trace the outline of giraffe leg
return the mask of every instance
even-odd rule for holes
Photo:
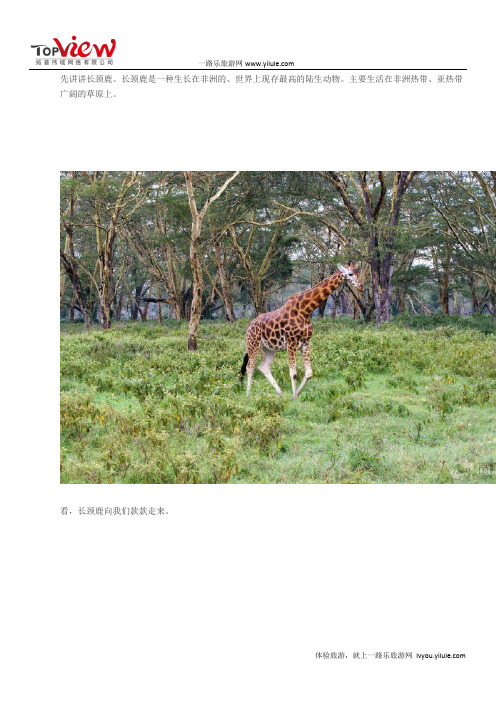
[[[257,348],[252,348],[249,352],[249,358],[247,366],[247,387],[246,396],[248,397],[250,393],[253,375],[254,373],[256,362],[259,351],[259,346],[255,347]]]
[[[278,395],[282,395],[282,391],[274,378],[271,372],[271,366],[273,361],[275,357],[275,351],[269,351],[264,349],[264,357],[261,363],[258,368],[265,376],[273,387]]]
[[[297,399],[296,370],[296,355],[297,347],[293,345],[288,345],[288,353],[289,371],[291,382],[292,387],[293,399]]]
[[[246,367],[247,379],[247,385],[246,396],[248,397],[250,393],[254,371],[261,344],[261,335],[260,328],[255,324],[251,323],[247,328],[246,339],[246,351],[248,355],[248,359]]]
[[[305,371],[304,377],[296,393],[296,396],[300,396],[299,395],[306,383],[313,375],[310,360],[310,342],[308,341],[302,345],[302,353]]]

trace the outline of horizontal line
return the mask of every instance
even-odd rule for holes
[[[78,68],[69,66],[62,68],[30,68],[29,71],[66,70],[86,70],[127,71],[211,71],[219,72],[228,71],[268,71],[272,70],[279,71],[342,71],[414,71],[418,72],[425,71],[467,71],[467,68],[446,68],[440,69],[432,68],[414,69],[392,68],[381,69],[363,68],[334,68],[330,69],[326,68],[299,69],[293,68],[264,68],[260,67],[248,68],[152,68],[125,68],[102,68],[94,66],[89,66]]]

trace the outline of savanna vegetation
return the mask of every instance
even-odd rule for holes
[[[256,376],[251,398],[246,398],[237,376],[247,321],[230,323],[207,321],[201,324],[201,350],[194,354],[184,352],[188,333],[187,322],[129,322],[105,332],[96,330],[85,333],[80,325],[64,325],[61,357],[62,385],[61,418],[62,436],[61,477],[68,482],[462,482],[494,482],[496,478],[496,330],[490,317],[448,318],[437,316],[399,317],[377,328],[347,319],[325,319],[316,321],[314,339],[314,377],[297,402],[292,401],[286,359],[282,353],[272,368],[286,396],[279,399],[263,376]]]
[[[496,172],[102,172],[62,172],[61,177],[61,480],[65,482],[196,483],[255,482],[496,482]],[[313,377],[297,401],[292,401],[286,354],[279,354],[272,369],[285,395],[280,399],[262,375],[256,373],[251,397],[246,399],[238,376],[247,324],[256,314],[278,307],[289,295],[317,283],[350,259],[359,265],[362,289],[340,288],[317,311],[312,342]]]

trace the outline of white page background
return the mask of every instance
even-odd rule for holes
[[[5,268],[11,308],[4,308],[5,442],[3,628],[6,700],[217,700],[341,700],[493,700],[492,668],[494,653],[494,486],[227,485],[223,486],[59,485],[58,402],[58,177],[61,169],[231,169],[412,168],[425,170],[494,167],[492,60],[494,11],[489,3],[470,3],[434,2],[369,4],[209,3],[126,5],[117,3],[39,4],[16,8],[21,29],[11,30],[5,46],[19,64],[6,73],[7,106],[4,111]],[[293,60],[298,67],[353,68],[469,68],[461,85],[397,86],[151,86],[116,86],[117,97],[102,104],[59,98],[61,72],[34,72],[31,44],[74,35],[80,40],[118,41],[113,66],[154,74],[158,68],[193,68],[204,59]],[[466,660],[419,661],[351,660],[352,651],[466,652]],[[165,506],[167,517],[77,517],[78,506]],[[346,661],[316,661],[315,651],[347,651]],[[73,515],[59,515],[65,505]]]

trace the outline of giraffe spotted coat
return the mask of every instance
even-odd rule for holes
[[[292,386],[293,398],[296,399],[306,383],[312,376],[312,369],[310,359],[310,340],[313,332],[311,318],[313,311],[334,291],[346,281],[358,287],[357,267],[352,264],[347,268],[339,265],[339,271],[312,288],[292,296],[277,310],[258,315],[248,326],[246,336],[246,352],[241,372],[242,376],[246,371],[248,379],[246,395],[249,395],[254,371],[260,350],[264,353],[263,358],[258,367],[274,388],[277,394],[283,394],[271,372],[271,366],[277,351],[286,350],[288,354],[289,369]],[[299,348],[302,352],[305,374],[300,386],[296,386],[296,354]]]

